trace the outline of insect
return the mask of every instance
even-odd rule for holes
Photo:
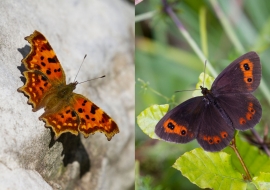
[[[45,111],[38,119],[45,121],[47,127],[51,127],[55,134],[55,139],[57,139],[62,133],[69,132],[76,135],[80,132],[86,137],[98,131],[104,133],[109,141],[119,130],[117,124],[100,108],[84,96],[73,92],[79,82],[74,82],[66,85],[66,80],[65,73],[55,53],[46,38],[38,31],[34,31],[34,33],[25,38],[31,45],[31,51],[22,61],[27,70],[23,73],[26,79],[25,85],[19,88],[18,91],[23,93],[29,97],[28,104],[32,104],[34,112],[44,107]]]
[[[192,141],[195,137],[204,150],[213,152],[214,151],[219,151],[226,147],[233,138],[235,130],[245,130],[253,128],[260,120],[262,115],[262,109],[260,103],[252,94],[260,84],[261,76],[261,66],[259,56],[254,52],[248,52],[234,61],[226,68],[222,71],[214,81],[210,90],[201,86],[201,92],[203,96],[194,97],[182,103],[167,113],[165,115],[157,124],[155,128],[155,133],[162,139],[166,141],[178,143],[186,143]]]

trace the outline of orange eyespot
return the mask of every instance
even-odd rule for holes
[[[246,123],[246,120],[244,118],[240,118],[239,121],[240,124],[242,125]]]
[[[170,133],[177,134],[181,136],[186,136],[187,134],[187,129],[186,127],[182,125],[178,125],[174,120],[170,119],[168,119],[168,120],[164,122],[163,126],[165,130],[166,133]]]
[[[215,144],[219,144],[221,141],[220,137],[216,136],[213,137],[214,141]]]
[[[212,138],[213,137],[208,137],[208,142],[209,144],[213,144],[214,142]]]
[[[253,107],[253,103],[251,101],[248,106],[248,110],[253,116],[255,113],[255,111]]]
[[[252,61],[248,59],[244,59],[244,60],[240,62],[240,68],[243,73],[244,77],[243,79],[245,83],[246,83],[249,90],[252,90],[252,87],[251,86],[254,80],[253,79],[253,68],[254,66]]]
[[[247,120],[251,120],[253,117],[252,113],[248,112],[247,111],[246,116]]]
[[[205,135],[201,138],[205,141],[206,141],[210,144],[217,144],[221,142],[221,140],[219,136],[212,136],[214,137],[210,136],[205,136]]]
[[[222,138],[227,138],[228,137],[228,133],[224,131],[223,130],[220,134]]]

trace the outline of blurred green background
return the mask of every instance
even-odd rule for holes
[[[215,72],[219,73],[234,60],[243,54],[252,50],[257,52],[261,59],[263,76],[261,84],[255,94],[262,104],[263,110],[262,120],[255,128],[261,135],[264,126],[269,124],[270,80],[270,1],[266,0],[181,0],[167,1],[170,5],[190,36],[189,38],[184,37],[170,17],[164,13],[161,0],[145,0],[135,7],[136,21],[135,27],[136,33],[136,41],[135,39],[136,50],[135,54],[136,84],[135,88],[136,92],[136,117],[141,111],[154,104],[164,104],[168,103],[173,107],[192,97],[192,92],[186,91],[187,92],[173,93],[177,90],[191,90],[195,88],[199,75],[204,70],[204,63],[207,59],[207,68],[213,67]],[[164,189],[168,190],[183,189],[200,189],[192,184],[178,171],[171,167],[177,158],[187,151],[189,151],[199,146],[196,141],[186,144],[175,144],[154,140],[145,135],[136,124],[136,156],[137,164],[136,168],[137,174],[137,181],[140,184],[139,189]],[[195,51],[191,46],[189,41],[194,41],[198,46],[200,50]],[[204,53],[206,60],[200,59],[198,55],[200,51]],[[206,68],[206,72],[216,78],[215,73],[209,72]],[[217,13],[225,15],[218,16]]]

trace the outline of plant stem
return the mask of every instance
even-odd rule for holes
[[[155,15],[157,11],[151,11],[149,12],[148,12],[135,16],[135,23],[138,22],[146,20],[151,18]]]
[[[233,138],[231,142],[230,146],[234,151],[236,154],[242,166],[246,173],[246,176],[249,181],[252,181],[251,175],[250,174],[240,154],[236,146],[235,138]]]
[[[217,0],[210,0],[210,2],[212,6],[224,29],[229,38],[236,48],[238,52],[242,53],[241,54],[245,53],[245,50],[239,39],[234,31],[234,30],[230,22],[220,6]]]
[[[207,36],[207,28],[206,15],[207,11],[206,13],[206,9],[205,7],[201,7],[200,10],[199,16],[200,22],[200,26],[201,40],[201,44],[202,50],[204,54],[204,56],[205,54],[207,58],[208,57],[208,53]]]
[[[138,190],[140,186],[139,180],[140,178],[140,165],[139,161],[136,160],[135,163],[135,190]]]
[[[143,80],[139,78],[137,80],[143,84],[143,87],[141,88],[146,88],[150,90],[154,93],[163,98],[168,102],[169,102],[170,98],[167,97],[157,91],[150,87],[149,88],[149,84]]]
[[[162,0],[163,5],[164,9],[164,10],[171,18],[181,33],[184,37],[195,52],[201,60],[203,64],[204,64],[207,59],[199,47],[190,35],[176,15],[169,4],[168,4],[167,0]],[[217,76],[217,72],[215,70],[212,66],[210,62],[210,61],[207,62],[208,70],[210,71],[211,75],[215,77]]]
[[[267,146],[264,142],[262,138],[261,140],[261,138],[255,129],[251,129],[252,134],[254,135],[257,140],[263,148],[266,154],[270,157],[270,152]]]
[[[214,10],[222,25],[224,30],[228,36],[231,41],[234,45],[238,52],[242,54],[246,52],[245,48],[244,48],[239,39],[237,36],[236,32],[235,32],[231,23],[228,19],[228,16],[226,16],[219,4],[217,0],[210,0],[210,2]],[[262,77],[261,82],[259,88],[270,105],[270,92],[263,78]]]

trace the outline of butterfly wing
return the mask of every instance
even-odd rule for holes
[[[239,130],[246,130],[252,128],[260,121],[262,114],[262,110],[261,106],[259,102],[252,94],[248,93],[244,94],[236,93],[234,94],[226,94],[218,95],[216,99],[216,100],[219,105],[225,112],[229,117],[233,123],[233,127]]]
[[[256,90],[260,83],[261,77],[261,67],[260,60],[258,56],[255,52],[248,52],[237,59],[231,63],[228,67],[224,69],[214,82],[211,89],[212,94],[215,98],[220,107],[222,108],[229,117],[233,124],[233,127],[239,130],[245,130],[249,129],[253,127],[260,121],[262,113],[262,109],[259,101],[250,93]]]
[[[248,52],[240,57],[234,61],[218,75],[213,84],[211,90],[213,94],[218,94],[239,93],[248,93],[252,92],[257,89],[260,83],[261,77],[261,66],[259,56],[254,52]]]
[[[66,84],[64,71],[59,62],[54,52],[49,43],[43,35],[35,30],[33,34],[25,38],[31,45],[31,51],[22,61],[24,65],[28,71],[25,71],[24,74],[26,81],[25,85],[18,89],[19,92],[22,92],[29,97],[28,103],[33,106],[33,111],[37,111],[45,105],[44,99],[48,94],[52,87],[55,87],[60,84]]]
[[[22,61],[25,66],[28,70],[37,70],[44,74],[50,81],[59,81],[59,83],[66,83],[65,74],[63,69],[55,53],[50,45],[48,41],[44,36],[44,35],[37,31],[33,31],[35,32],[31,35],[25,38],[31,45],[31,50],[30,52]]]
[[[200,97],[195,97],[186,101],[174,108],[165,115],[157,124],[155,128],[155,133],[162,139],[166,141],[174,142],[179,143],[186,143],[196,138],[199,129],[199,125],[202,113],[204,109],[203,97],[202,96]]]
[[[97,106],[92,102],[83,96],[79,94],[74,94],[73,99],[71,104],[73,107],[75,112],[76,112],[80,119],[80,123],[78,127],[79,131],[86,137],[87,137],[91,134],[93,134],[98,131],[104,133],[109,141],[115,134],[119,133],[119,130],[117,125],[110,116],[107,115],[102,109]]]
[[[18,91],[21,92],[22,92],[29,97],[29,99],[27,103],[33,105],[33,111],[36,111],[43,107],[44,107],[44,103],[42,103],[43,98],[44,98],[46,93],[51,89],[52,85],[46,77],[41,73],[37,71],[25,71],[24,74],[26,81],[25,85],[19,88]]]
[[[73,134],[78,135],[78,128],[80,120],[78,114],[74,111],[73,107],[72,107],[68,105],[64,106],[56,112],[46,112],[39,117],[39,119],[44,121],[46,127],[51,127],[54,132],[55,136],[55,140],[56,139],[63,133],[69,132]]]
[[[69,132],[73,134],[78,135],[79,131],[86,137],[98,131],[104,133],[109,141],[116,133],[120,133],[117,124],[101,109],[89,100],[82,95],[73,93],[69,101],[58,110],[55,112],[51,112],[49,111],[40,116],[40,119],[46,122],[46,127],[51,127],[55,133],[56,140],[62,133]]]
[[[200,117],[200,120],[198,128],[199,128],[197,139],[198,143],[201,145],[204,150],[213,152],[215,151],[219,151],[228,146],[234,135],[234,128],[226,122],[226,121],[222,116],[219,111],[219,110],[213,103],[209,103],[204,109]]]
[[[233,137],[234,131],[233,127],[227,124],[220,114],[218,109],[211,103],[207,103],[203,97],[195,97],[190,99],[179,105],[167,113],[157,124],[155,129],[155,133],[161,138],[166,141],[174,142],[179,143],[186,143],[196,138],[198,142],[205,150],[210,151],[218,151],[222,149],[227,146]]]

